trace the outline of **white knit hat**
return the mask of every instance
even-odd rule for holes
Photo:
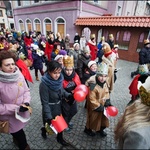
[[[89,61],[88,66],[89,69],[93,64],[97,64],[96,63],[95,61]]]
[[[59,55],[59,54],[53,59],[57,61],[59,58],[63,58],[63,55]]]

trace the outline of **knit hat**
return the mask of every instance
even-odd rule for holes
[[[64,68],[65,67],[74,67],[74,59],[72,55],[70,56],[67,55],[63,57]]]
[[[93,64],[97,64],[96,63],[95,61],[89,61],[88,66],[89,69]]]
[[[73,47],[75,48],[78,44],[79,47],[79,43],[74,43]]]
[[[59,54],[65,56],[63,55],[67,55],[67,51],[65,50],[61,50],[60,49]]]
[[[149,70],[147,64],[142,64],[144,65],[140,65],[139,64],[138,69],[139,74],[144,74],[149,72]]]
[[[108,75],[108,65],[107,64],[102,62],[103,63],[98,64],[97,67],[97,73],[96,74],[97,76],[102,75]]]
[[[13,35],[12,34],[8,34],[8,37],[13,37]]]
[[[143,83],[140,81],[138,81],[138,87],[139,93],[141,100],[142,103],[148,106],[150,106],[150,76],[146,76],[148,77],[146,78],[144,83]]]
[[[85,47],[83,51],[85,54],[88,53],[90,53],[90,49],[88,45],[86,46]]]
[[[63,55],[59,55],[59,54],[53,59],[57,61],[59,58],[63,58]]]
[[[119,48],[119,46],[120,45],[116,44],[115,43],[114,48]]]
[[[39,46],[32,43],[31,46],[34,50],[36,50],[40,47]]]

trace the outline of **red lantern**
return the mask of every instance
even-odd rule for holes
[[[82,84],[79,85],[75,88],[74,93],[78,91],[82,91],[85,92],[85,95],[89,94],[88,93],[88,89],[86,85]]]
[[[113,106],[110,106],[106,108],[106,111],[108,115],[113,117],[117,115],[118,113],[118,109],[117,108]]]
[[[84,91],[76,91],[74,94],[74,98],[77,102],[81,102],[85,100],[86,96],[86,95]]]

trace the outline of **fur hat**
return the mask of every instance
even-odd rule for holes
[[[96,64],[96,62],[91,60],[90,62],[89,60],[88,67],[89,68],[94,64]]]
[[[97,76],[100,75],[108,75],[108,65],[106,63],[102,62],[103,63],[99,63],[97,66],[97,74],[96,72]]]
[[[102,49],[104,52],[104,54],[110,53],[112,51],[110,46],[106,41],[103,45]]]
[[[149,39],[145,39],[144,41],[144,45],[150,44],[150,43]]]
[[[138,87],[139,93],[141,100],[142,103],[148,106],[150,106],[150,76],[142,75],[141,74],[141,79],[142,77],[146,78],[142,81],[145,83],[143,83],[140,81],[138,81]]]
[[[86,45],[83,51],[85,53],[83,54],[90,53],[90,49],[88,45]]]
[[[64,58],[62,57],[64,56],[59,54],[53,59],[57,61],[59,58]]]
[[[72,55],[70,56],[67,55],[63,57],[64,68],[65,67],[74,67],[74,59]]]

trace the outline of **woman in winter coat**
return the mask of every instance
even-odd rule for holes
[[[91,34],[90,40],[89,40],[87,44],[89,47],[90,48],[91,60],[95,60],[97,58],[97,54],[98,50],[95,39],[95,34]]]
[[[15,117],[15,110],[18,109],[18,113],[23,115],[23,117],[29,117],[30,113],[28,111],[30,100],[31,100],[29,88],[28,88],[25,80],[24,77],[17,66],[15,64],[16,59],[16,55],[11,51],[0,51],[0,121],[9,121],[9,133],[13,136],[13,140],[15,144],[17,144],[20,150],[30,149],[28,144],[27,143],[26,137],[23,128],[25,127],[26,123],[24,123],[19,120]]]
[[[45,123],[51,124],[51,121],[53,118],[54,120],[57,115],[61,115],[62,113],[61,108],[62,98],[71,99],[69,98],[71,94],[65,91],[62,85],[64,79],[62,74],[61,73],[62,71],[61,64],[54,60],[53,60],[49,62],[48,61],[47,70],[44,75],[41,79],[41,82],[39,88],[39,92],[42,105],[42,112],[43,120],[43,124],[45,127]],[[57,134],[57,142],[63,145],[63,146],[67,146],[68,145],[67,143],[63,138],[63,132],[61,132]],[[43,139],[44,138],[46,138],[46,131],[44,127],[42,129],[41,127]]]
[[[54,34],[50,32],[49,37],[48,35],[48,39],[46,43],[45,52],[45,56],[47,59],[47,61],[50,61],[51,59],[51,54],[54,48],[54,41],[55,43],[54,38]]]
[[[79,58],[77,64],[77,72],[80,78],[82,84],[84,82],[84,78],[83,80],[84,76],[83,76],[85,72],[85,71],[88,67],[88,63],[90,60],[90,51],[89,46],[86,46],[84,50],[81,54],[80,56],[79,54]]]
[[[68,92],[72,94],[72,98],[71,101],[66,100],[68,99],[63,99],[62,105],[62,109],[63,115],[65,119],[68,124],[69,127],[66,130],[68,131],[73,128],[73,123],[72,125],[71,120],[73,117],[77,112],[77,105],[76,101],[75,101],[73,96],[74,90],[76,87],[77,86],[81,84],[81,82],[79,78],[79,77],[75,71],[74,67],[74,63],[73,56],[69,57],[71,56],[66,56],[63,58],[64,62],[63,60],[64,67],[62,71],[64,77],[63,84],[64,89]]]
[[[149,143],[150,135],[150,90],[150,76],[147,76],[147,77],[144,82],[142,80],[138,82],[138,89],[140,97],[139,99],[138,99],[133,103],[126,107],[125,111],[121,117],[120,118],[115,128],[115,139],[117,144],[118,142],[118,149],[150,149],[150,141]]]
[[[35,50],[32,51],[33,65],[33,66],[35,70],[35,76],[37,81],[39,81],[38,72],[39,70],[40,72],[42,77],[44,74],[43,68],[44,58],[43,59],[44,52],[42,50],[41,51],[37,45],[34,45],[33,49]]]
[[[76,72],[77,70],[77,65],[80,54],[81,56],[80,44],[79,43],[75,43],[73,46],[74,49],[70,49],[68,52],[69,57],[70,56],[73,55],[74,59],[74,67]]]

